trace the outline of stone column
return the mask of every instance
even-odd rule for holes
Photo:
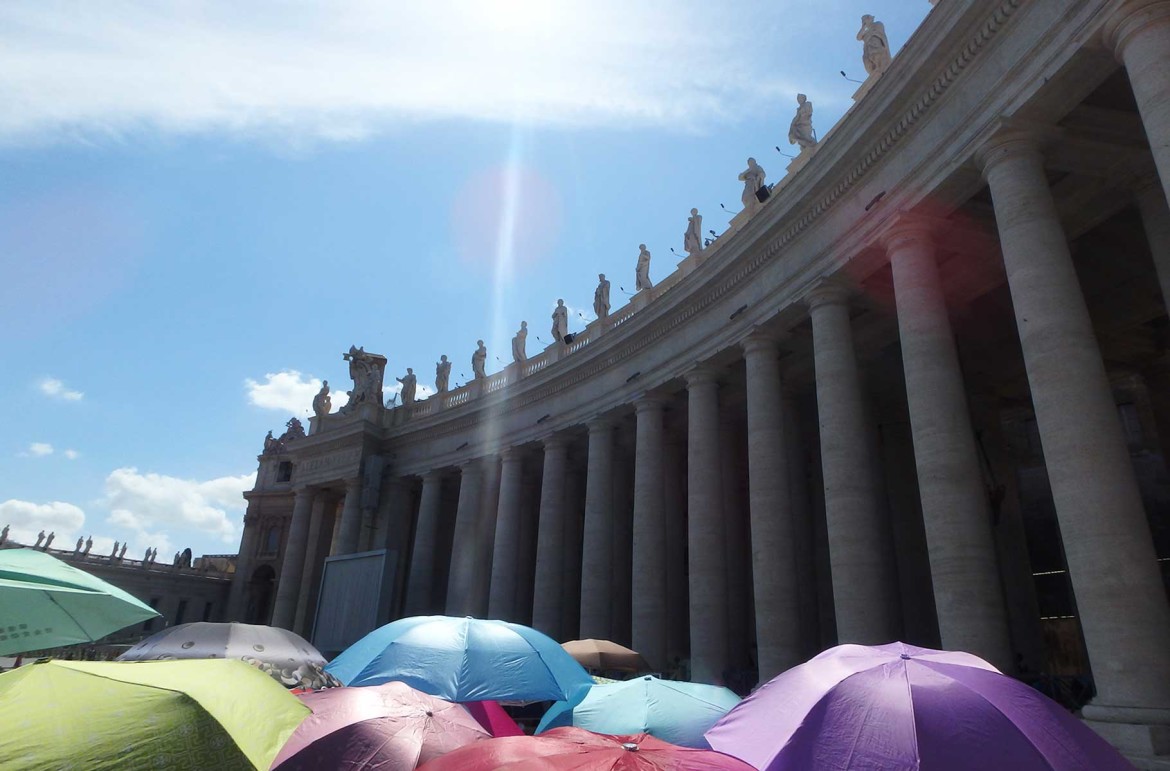
[[[688,525],[686,483],[686,448],[682,437],[670,436],[664,424],[663,447],[663,503],[665,527],[666,572],[666,642],[669,668],[676,659],[689,658],[689,598],[687,556]]]
[[[259,538],[259,518],[254,514],[246,513],[243,519],[243,529],[240,548],[230,593],[228,609],[226,616],[227,621],[243,621],[248,587],[251,578],[252,568]]]
[[[992,530],[990,511],[971,424],[964,384],[941,283],[931,233],[927,224],[906,218],[883,236],[891,264],[915,462],[940,636],[943,649],[968,651],[1011,673],[1014,664]]]
[[[1170,309],[1170,209],[1160,184],[1155,183],[1145,186],[1137,195],[1136,199],[1163,297],[1164,305]]]
[[[442,499],[442,475],[440,471],[434,470],[423,475],[423,484],[406,595],[405,612],[407,616],[424,615],[434,613],[434,580],[438,530]]]
[[[500,463],[495,455],[484,458],[481,462],[481,504],[475,545],[476,561],[474,583],[474,602],[472,615],[478,618],[487,618],[490,593],[490,583],[497,526],[498,507],[500,484]]]
[[[488,618],[514,621],[516,617],[515,599],[517,594],[518,566],[520,554],[521,507],[523,483],[523,461],[521,452],[513,447],[502,452],[498,515],[491,574]]]
[[[763,335],[752,335],[743,342],[746,370],[746,391],[748,406],[748,454],[750,523],[753,585],[754,589],[759,682],[766,682],[781,672],[801,662],[800,596],[797,584],[795,526],[790,498],[788,464],[784,432],[795,428],[785,426],[778,346],[775,340]]]
[[[666,527],[664,501],[663,436],[663,420],[664,402],[656,397],[644,397],[636,402],[636,435],[633,524],[633,569],[631,587],[632,615],[632,645],[656,671],[667,671],[666,613]]]
[[[800,422],[800,414],[796,395],[789,389],[782,393],[781,404],[785,459],[788,470],[788,502],[793,523],[796,561],[798,606],[800,614],[801,661],[820,651],[819,589],[816,574],[816,551],[812,511],[809,492],[808,467]]]
[[[589,432],[584,526],[582,549],[580,633],[582,639],[610,639],[611,576],[613,571],[612,548],[613,520],[613,424],[605,419],[597,419],[588,424]]]
[[[1165,0],[1132,0],[1121,5],[1107,22],[1104,30],[1106,44],[1112,47],[1125,66],[1160,177],[1164,196],[1170,200],[1170,3]]]
[[[885,544],[889,536],[882,521],[873,474],[874,464],[869,450],[861,385],[856,361],[846,291],[829,282],[812,292],[807,299],[813,326],[815,370],[824,497],[837,634],[840,643],[880,644],[889,642],[898,636],[895,569]]]
[[[323,490],[313,500],[306,542],[304,565],[300,590],[297,600],[293,630],[303,636],[307,636],[309,622],[308,615],[311,598],[315,590],[314,579],[319,580],[319,574],[316,569],[319,558],[319,544],[321,540],[321,529],[328,497]]]
[[[303,569],[311,506],[314,494],[310,488],[304,487],[294,490],[294,503],[288,536],[285,543],[280,575],[273,608],[271,625],[291,630],[295,619],[297,596],[301,587],[301,577]]]
[[[482,470],[479,460],[465,462],[460,468],[461,477],[454,533],[451,552],[447,594],[446,614],[453,616],[475,615],[474,602],[478,546],[476,539],[479,529],[482,483]]]
[[[567,453],[567,442],[563,437],[551,436],[544,440],[544,463],[540,499],[533,601],[532,626],[559,641],[560,625],[560,608],[563,582],[564,494]]]
[[[715,371],[701,368],[686,374],[688,394],[688,521],[691,663],[692,682],[720,683],[728,663],[729,642],[727,636],[727,576],[724,525],[722,519],[721,470],[719,456],[719,421],[718,384]]]
[[[361,476],[346,480],[346,492],[338,532],[338,537],[333,550],[333,555],[344,555],[356,553],[358,549],[362,517],[361,504],[362,481]]]
[[[1121,723],[1170,723],[1170,613],[1136,479],[1093,328],[1036,145],[1026,133],[1004,133],[980,151],[980,159],[991,190],[1005,266],[1041,441],[1080,620],[1098,694],[1083,713],[1086,718]]]

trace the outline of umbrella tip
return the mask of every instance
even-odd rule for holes
[[[431,710],[426,710],[426,712],[425,713],[427,717],[433,717],[434,715],[433,711]]]
[[[906,653],[900,653],[900,658],[904,660],[908,660],[912,658],[910,655]]]
[[[632,742],[627,742],[622,744],[622,749],[629,752],[637,752],[639,748],[637,744]]]

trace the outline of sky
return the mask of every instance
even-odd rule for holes
[[[91,535],[96,553],[127,542],[129,558],[155,546],[162,562],[186,546],[198,554],[235,553],[265,433],[280,434],[290,416],[306,417],[323,378],[329,380],[338,409],[350,384],[342,354],[353,344],[388,357],[386,395],[411,366],[426,397],[441,353],[453,360],[452,384],[466,382],[477,338],[488,344],[488,374],[504,366],[521,319],[530,322],[529,356],[545,347],[557,298],[569,305],[572,332],[590,320],[598,272],[610,278],[615,310],[632,290],[639,243],[651,250],[654,281],[674,271],[691,207],[718,233],[739,208],[739,173],[753,155],[774,183],[783,177],[796,93],[806,93],[814,105],[814,126],[822,137],[848,109],[864,72],[857,32],[865,12],[883,22],[896,54],[931,10],[928,0],[734,0],[718,3],[683,0],[298,0],[233,2],[8,0],[0,5],[0,405],[0,526],[10,525],[10,539],[31,543],[42,528],[64,549]]]

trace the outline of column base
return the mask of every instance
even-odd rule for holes
[[[1170,710],[1090,705],[1085,706],[1082,711],[1082,718],[1089,727],[1113,746],[1138,768],[1150,771],[1170,771]]]

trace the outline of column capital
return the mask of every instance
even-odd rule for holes
[[[1017,127],[1011,127],[997,131],[975,151],[974,159],[985,177],[998,165],[1004,161],[1025,157],[1034,157],[1042,160],[1043,135],[1039,130]]]
[[[1151,28],[1170,23],[1170,0],[1129,0],[1118,7],[1106,22],[1102,30],[1103,41],[1106,47],[1114,52],[1119,60],[1123,59],[1125,50],[1130,41],[1139,33]]]
[[[719,378],[719,372],[713,368],[701,365],[684,374],[684,377],[688,390],[695,386],[708,385],[717,385]]]
[[[510,446],[500,450],[500,456],[502,463],[513,463],[523,461],[524,451],[518,447]]]
[[[744,353],[745,358],[757,355],[769,355],[775,358],[779,357],[779,348],[782,336],[759,330],[754,330],[741,340],[739,344]]]
[[[661,395],[645,393],[634,402],[635,410],[638,414],[651,411],[663,411],[669,399]]]
[[[612,418],[606,417],[595,417],[586,423],[590,436],[612,430],[615,424]]]
[[[807,293],[803,299],[810,310],[827,305],[848,305],[850,292],[844,284],[832,277],[824,280]]]
[[[461,474],[476,473],[481,470],[484,458],[478,457],[466,460],[459,464],[458,468],[459,468]]]
[[[897,216],[892,223],[879,237],[879,242],[887,253],[894,251],[906,245],[920,243],[930,247],[934,246],[935,240],[934,235],[937,230],[936,222],[927,217],[909,213],[902,213]]]
[[[441,481],[441,480],[444,475],[443,469],[432,469],[423,473],[421,477],[424,483],[433,483]]]
[[[308,486],[304,486],[298,487],[293,490],[295,500],[309,499],[318,492],[317,488]]]
[[[564,449],[568,447],[568,439],[564,434],[556,433],[545,436],[540,440],[543,446],[546,451]]]

